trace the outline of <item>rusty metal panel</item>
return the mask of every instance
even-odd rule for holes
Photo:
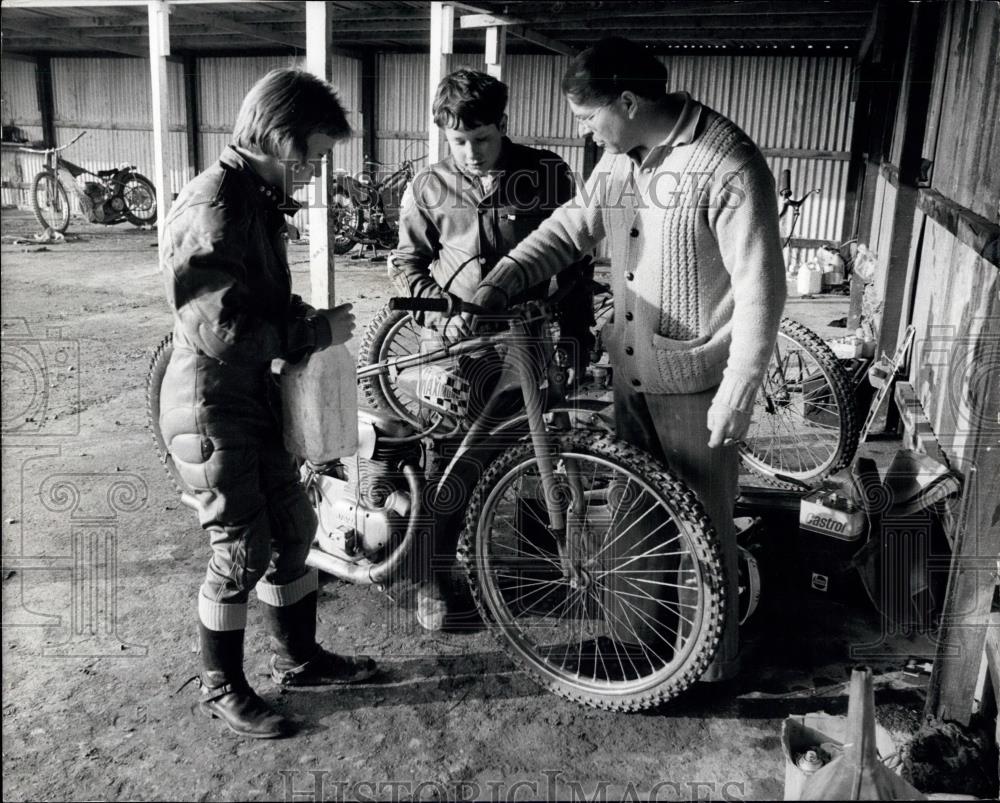
[[[36,65],[32,62],[28,62],[17,59],[3,58],[2,63],[2,91],[3,103],[2,116],[4,124],[12,123],[22,128],[26,126],[41,126],[41,114],[38,104],[36,88]]]

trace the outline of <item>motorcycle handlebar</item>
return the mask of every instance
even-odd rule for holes
[[[31,148],[20,148],[21,151],[33,153],[39,153],[60,152],[68,148],[74,144],[89,132],[83,131],[69,142],[62,146],[39,150]]]
[[[475,315],[488,314],[488,311],[481,307],[455,298],[424,298],[397,297],[389,299],[389,309],[410,312],[433,312],[451,315],[459,313],[469,313]]]

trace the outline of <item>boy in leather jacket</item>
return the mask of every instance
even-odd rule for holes
[[[537,228],[558,207],[573,197],[574,182],[567,164],[555,153],[514,143],[506,136],[508,87],[491,75],[462,68],[442,78],[433,103],[434,122],[444,131],[451,155],[419,172],[404,195],[400,215],[399,244],[390,257],[390,277],[412,297],[472,299],[482,278],[515,246]],[[442,513],[435,520],[430,575],[420,578],[417,595],[417,620],[425,630],[441,630],[450,606],[444,580],[454,558],[460,526]],[[574,364],[579,368],[592,343],[588,325],[593,322],[590,285],[584,283],[565,302],[561,325],[564,345],[573,353]],[[473,386],[472,410],[482,408],[502,365],[492,352],[478,359],[460,359],[459,368]],[[451,340],[470,335],[470,316],[425,314],[417,319],[441,338]],[[475,458],[467,456],[468,467],[458,473],[469,492],[480,474]],[[549,280],[531,289],[532,297],[545,298]],[[578,267],[592,270],[588,259]],[[568,271],[559,282],[571,278]]]
[[[275,357],[295,361],[314,351],[348,341],[355,324],[350,304],[316,311],[292,292],[285,243],[286,218],[300,207],[282,191],[288,180],[309,181],[313,163],[351,130],[332,86],[305,71],[283,68],[266,74],[248,93],[237,118],[232,142],[216,163],[185,185],[169,213],[160,255],[167,297],[174,312],[174,350],[163,382],[160,423],[164,439],[194,502],[201,525],[209,535],[212,553],[198,597],[201,660],[202,711],[222,720],[236,734],[257,738],[281,737],[291,733],[290,722],[272,710],[251,688],[242,669],[248,595],[255,588],[271,636],[271,679],[284,687],[363,681],[376,671],[371,658],[339,656],[325,650],[316,643],[317,574],[304,563],[316,530],[315,514],[299,481],[296,466],[284,447],[271,363]]]

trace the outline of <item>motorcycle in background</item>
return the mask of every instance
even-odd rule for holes
[[[370,170],[357,179],[346,175],[338,179],[331,198],[336,211],[337,222],[334,226],[334,252],[339,255],[348,253],[356,244],[377,249],[391,250],[398,243],[398,207],[404,191],[415,175],[415,164],[424,159],[424,155],[415,158],[403,160],[390,174],[379,180],[374,179],[375,168],[394,167],[365,156],[365,166]]]
[[[149,226],[155,224],[157,213],[155,188],[151,181],[139,173],[134,165],[123,164],[116,168],[92,172],[61,157],[59,153],[73,145],[88,132],[82,132],[65,146],[40,150],[21,148],[24,152],[44,154],[44,167],[32,180],[31,195],[33,212],[40,225],[55,232],[64,233],[68,227],[71,213],[69,193],[76,199],[83,214],[89,222],[111,226],[126,221],[136,226]]]

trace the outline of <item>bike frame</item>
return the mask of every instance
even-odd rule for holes
[[[558,490],[552,455],[557,451],[554,433],[545,420],[547,395],[544,391],[544,360],[538,360],[538,345],[546,346],[545,338],[532,333],[532,324],[539,320],[548,320],[548,315],[536,305],[529,305],[529,311],[516,310],[511,313],[486,317],[508,323],[508,331],[494,335],[478,336],[448,344],[425,354],[406,355],[359,369],[358,378],[375,376],[389,368],[400,369],[446,361],[458,356],[497,346],[506,347],[505,371],[514,371],[525,402],[525,412],[508,418],[492,428],[493,415],[499,405],[505,386],[502,377],[479,417],[470,425],[453,457],[437,481],[435,496],[444,489],[466,455],[479,445],[499,436],[522,438],[529,434],[535,451],[553,533],[562,548],[565,544],[567,528],[567,513],[583,515],[583,509],[569,510],[558,501],[565,497]],[[575,491],[572,497],[579,504],[584,497],[581,479],[571,466],[568,475]],[[495,451],[500,451],[503,447],[500,440]]]

